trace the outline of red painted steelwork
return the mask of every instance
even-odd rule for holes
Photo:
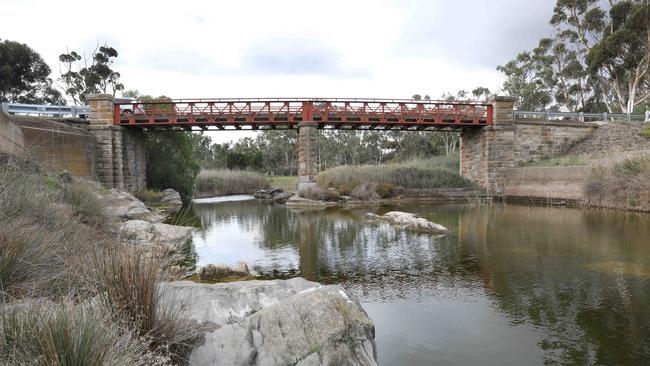
[[[315,121],[322,128],[374,129],[380,127],[386,129],[400,128],[406,130],[446,129],[479,127],[493,124],[493,109],[491,104],[482,102],[448,101],[426,101],[383,99],[286,98],[266,99],[250,99],[185,99],[162,101],[142,101],[126,103],[116,103],[114,107],[114,124],[126,127],[151,129],[158,128],[175,128],[191,129],[197,127],[204,129],[215,127],[222,130],[229,127],[240,129],[245,126],[249,126],[253,129],[264,128],[294,128],[300,121]],[[141,112],[127,115],[120,113],[125,109]]]

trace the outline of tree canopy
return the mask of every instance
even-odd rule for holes
[[[73,51],[59,55],[59,59],[63,72],[60,77],[59,80],[67,96],[77,105],[85,104],[85,95],[99,93],[115,95],[117,91],[123,90],[124,86],[119,80],[121,75],[111,68],[115,60],[118,56],[118,52],[114,48],[107,45],[104,45],[97,48],[92,54],[90,60],[88,60],[76,51]]]
[[[53,88],[52,81],[49,77],[51,70],[39,54],[27,45],[12,41],[6,40],[0,42],[0,102],[28,103],[37,104],[65,104],[60,92]]]
[[[557,0],[550,23],[555,29],[551,38],[542,38],[535,50],[522,52],[506,64],[496,67],[507,76],[503,87],[504,91],[517,98],[516,107],[520,109],[549,109],[573,111],[587,111],[632,112],[641,108],[650,98],[650,49],[648,45],[650,37],[648,26],[650,22],[648,0],[610,0],[606,6],[599,0]]]

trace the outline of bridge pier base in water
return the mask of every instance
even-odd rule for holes
[[[317,185],[316,180],[318,173],[318,123],[311,121],[303,121],[298,124],[298,191],[302,192],[308,189],[315,189]]]

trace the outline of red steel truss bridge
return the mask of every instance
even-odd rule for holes
[[[493,124],[493,105],[485,102],[384,99],[296,98],[243,98],[235,99],[191,99],[145,100],[114,103],[114,125],[145,130],[176,130],[275,129],[294,129],[303,121],[316,122],[319,128],[339,129],[430,130],[475,128]]]

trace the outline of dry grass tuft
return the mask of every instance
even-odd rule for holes
[[[217,170],[204,170],[200,172],[196,180],[195,191],[195,196],[211,196],[241,194],[251,194],[258,190],[268,188],[269,186],[269,180],[265,175],[255,172],[219,169]]]
[[[591,206],[638,210],[643,211],[650,211],[650,156],[643,156],[641,157],[629,158],[606,167],[595,167],[585,187],[586,204]]]
[[[0,363],[5,364],[36,365],[87,365],[91,366],[110,365],[146,365],[164,360],[148,351],[147,345],[139,339],[129,330],[105,315],[101,310],[86,306],[76,305],[66,302],[58,304],[47,302],[27,302],[18,304],[3,306],[0,316]]]
[[[178,319],[178,315],[173,307],[169,304],[162,303],[158,285],[165,259],[161,256],[153,256],[122,249],[111,249],[94,255],[94,266],[100,302],[117,318],[126,320],[131,329],[135,329],[138,335],[148,339],[154,351],[164,353],[175,359],[183,357],[195,339],[195,333],[193,327]]]

